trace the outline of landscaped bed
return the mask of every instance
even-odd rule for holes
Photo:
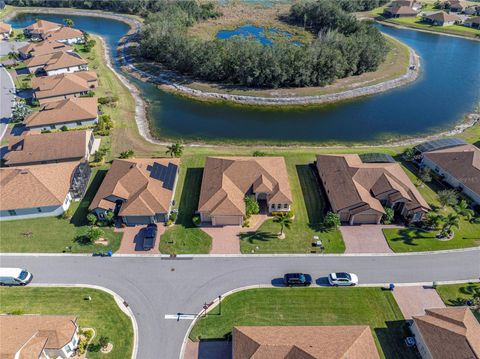
[[[405,329],[405,322],[400,310],[391,293],[380,288],[269,288],[247,290],[233,294],[222,300],[221,311],[219,306],[213,309],[207,316],[200,319],[193,328],[190,334],[190,338],[195,341],[202,339],[223,339],[231,333],[233,326],[247,326],[298,325],[304,326],[325,325],[369,325],[373,334],[378,348],[383,357],[392,358],[415,358],[414,352],[406,347],[403,341],[406,334]]]
[[[98,358],[125,359],[131,356],[133,345],[133,330],[130,318],[122,312],[111,295],[100,290],[81,288],[44,288],[40,287],[18,288],[0,288],[0,313],[56,315],[74,315],[78,317],[78,328],[93,328],[96,334],[87,353],[87,357],[93,359]],[[101,353],[98,339],[103,336],[108,337],[109,342],[113,344],[113,350],[108,354]],[[89,295],[92,300],[85,300]]]

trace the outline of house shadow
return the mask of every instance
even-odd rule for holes
[[[86,225],[87,221],[86,217],[89,212],[89,208],[90,204],[98,190],[108,170],[98,170],[92,180],[88,188],[77,209],[73,215],[70,222],[77,227]]]
[[[201,340],[199,343],[198,355],[198,359],[232,359],[232,342],[229,340]],[[228,336],[230,337],[231,335],[229,332]]]
[[[256,241],[262,241],[264,242],[272,240],[278,238],[276,234],[270,232],[262,231],[247,231],[249,232],[244,232],[239,235],[240,240],[253,244],[255,240]]]
[[[374,328],[374,331],[378,339],[379,343],[386,358],[398,358],[401,352],[401,358],[419,358],[419,354],[415,348],[409,347],[405,344],[405,338],[412,335],[407,321],[403,320],[399,320],[395,321],[385,321],[386,327],[378,328]]]
[[[184,227],[188,228],[195,227],[193,223],[192,218],[196,210],[197,210],[203,173],[203,168],[187,168],[181,196],[180,201],[178,205],[179,210],[178,217],[176,223]]]

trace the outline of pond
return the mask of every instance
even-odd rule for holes
[[[263,45],[271,46],[273,42],[280,41],[287,41],[292,44],[297,45],[301,45],[301,42],[295,41],[288,41],[293,35],[289,32],[285,31],[275,28],[267,28],[255,26],[256,25],[247,24],[231,30],[219,30],[216,36],[219,39],[228,39],[236,36],[257,41]]]
[[[290,110],[280,108],[271,110],[222,104],[212,104],[191,100],[161,91],[151,84],[131,79],[140,89],[144,98],[149,104],[149,114],[154,131],[160,138],[180,138],[187,140],[256,141],[281,144],[296,142],[369,142],[389,138],[397,139],[402,137],[428,134],[451,128],[460,119],[480,103],[480,43],[465,39],[380,26],[381,30],[412,47],[420,55],[422,67],[421,77],[412,84],[383,93],[354,100],[320,107]],[[70,16],[78,28],[105,37],[114,57],[118,40],[129,29],[123,22],[92,17]],[[62,22],[65,16],[49,14],[31,14],[17,17],[10,22],[15,27],[25,27],[40,17],[49,21]]]

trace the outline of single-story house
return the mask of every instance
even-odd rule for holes
[[[55,41],[71,45],[73,44],[84,43],[84,35],[82,31],[71,27],[64,26],[59,29],[55,31],[47,33],[44,40]]]
[[[24,34],[28,37],[33,41],[39,41],[43,40],[46,35],[50,32],[56,31],[60,29],[63,25],[56,23],[44,20],[39,20],[24,29]]]
[[[480,29],[480,16],[476,16],[478,17],[473,17],[468,19],[464,22],[464,26],[465,26],[473,28]]]
[[[418,11],[408,6],[392,6],[384,9],[384,15],[388,17],[394,18],[405,17],[413,17],[417,15]]]
[[[99,219],[104,218],[106,212],[112,211],[127,225],[140,225],[168,221],[171,210],[178,177],[179,165],[179,159],[167,158],[114,160],[109,170],[95,196],[89,208]]]
[[[383,207],[390,207],[399,215],[409,222],[421,221],[425,213],[431,209],[398,163],[364,163],[357,154],[347,154],[345,155],[317,155],[316,165],[320,178],[333,211],[339,215],[342,222],[352,224],[379,224],[385,211]]]
[[[451,147],[422,153],[421,165],[429,168],[434,172],[440,175],[444,181],[454,188],[458,189],[464,194],[470,198],[477,204],[480,204],[480,149],[474,145],[468,144]]]
[[[411,330],[415,337],[417,349],[423,359],[474,358],[480,358],[480,325],[479,323],[468,307],[448,307],[446,308],[426,309],[424,316],[414,316]]]
[[[0,216],[0,220],[8,220],[55,216],[61,215],[68,209],[73,199],[82,197],[88,184],[91,171],[88,163],[67,162],[38,165],[0,168]]]
[[[0,39],[8,39],[10,36],[12,32],[12,28],[10,24],[8,24],[2,21],[0,21]]]
[[[466,2],[462,1],[452,1],[450,2],[450,6],[449,8],[451,12],[453,12],[462,13],[467,7],[468,6]]]
[[[370,327],[366,325],[351,325],[349,326],[237,326],[232,329],[232,359],[266,358],[285,359],[337,359],[341,358],[358,359],[380,359]]]
[[[417,11],[421,10],[422,6],[421,2],[419,2],[415,0],[395,0],[390,3],[390,7],[394,7],[405,6],[409,7]]]
[[[461,22],[462,19],[457,15],[444,12],[445,11],[441,11],[431,14],[425,14],[422,18],[422,20],[435,26],[449,26],[453,25],[457,22]]]
[[[292,198],[285,161],[283,157],[207,157],[202,180],[198,209],[202,222],[211,222],[213,226],[234,225],[242,225],[246,214],[245,201],[245,196],[254,196],[259,203],[261,208],[265,208],[268,213],[283,212],[291,211]]]
[[[77,348],[79,340],[77,317],[68,315],[33,315],[0,315],[0,341],[2,344],[0,347],[0,358],[6,358],[19,359],[23,358],[40,359],[68,358],[72,356]]]
[[[23,166],[39,164],[54,163],[74,161],[88,161],[92,152],[93,147],[95,140],[92,129],[82,131],[69,131],[43,134],[28,132],[26,135],[14,140],[14,142],[9,144],[9,151],[4,156],[5,165],[10,166]]]
[[[98,79],[95,71],[81,71],[74,73],[62,74],[53,76],[35,77],[32,80],[32,86],[34,98],[42,103],[40,104],[51,101],[57,101],[69,98],[82,96],[95,89],[98,85]]]
[[[46,130],[59,129],[65,126],[70,129],[79,127],[95,125],[98,121],[98,106],[96,97],[72,97],[62,100],[42,103],[39,111],[32,113],[25,118],[24,123],[27,128],[31,130]]]
[[[72,52],[65,52],[61,51],[32,57],[24,61],[25,66],[31,74],[35,74],[40,72],[44,72],[49,76],[88,70],[88,63],[76,53]]]
[[[18,49],[18,51],[22,59],[27,59],[31,57],[45,55],[53,54],[59,52],[73,52],[73,47],[65,44],[60,43],[56,41],[41,41],[43,42],[34,43],[32,42]]]

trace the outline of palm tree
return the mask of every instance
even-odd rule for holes
[[[64,21],[65,25],[68,27],[73,27],[74,25],[74,24],[73,20],[69,18],[65,18]]]
[[[167,147],[166,155],[167,154],[168,154],[172,157],[181,157],[183,150],[184,147],[179,143],[175,143]]]
[[[458,196],[456,191],[452,189],[446,189],[438,192],[438,199],[443,209],[448,205],[456,205],[458,200]]]
[[[443,219],[443,224],[441,234],[453,235],[452,227],[456,227],[458,230],[459,226],[459,218],[458,214],[454,213],[450,213],[445,217]]]
[[[290,226],[292,223],[292,219],[290,213],[286,212],[275,216],[273,220],[274,222],[280,224],[281,228],[281,230],[279,236],[282,237],[284,236],[284,228],[290,228]]]
[[[464,217],[467,221],[471,221],[475,214],[473,210],[469,208],[468,202],[466,200],[462,199],[454,208],[457,214]]]

